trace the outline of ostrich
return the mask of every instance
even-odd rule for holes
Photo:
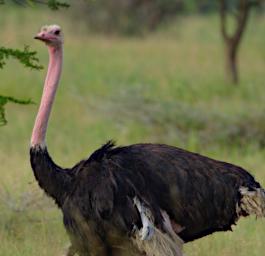
[[[217,231],[224,231],[231,230],[231,226],[242,216],[253,214],[261,217],[265,216],[265,191],[247,171],[238,166],[216,160],[175,147],[161,144],[135,144],[121,147],[117,147],[110,141],[97,150],[88,158],[79,162],[71,168],[64,169],[57,165],[49,155],[45,141],[45,137],[49,118],[61,74],[63,58],[63,35],[61,29],[58,25],[43,26],[40,31],[34,38],[43,41],[47,45],[50,58],[41,101],[31,138],[30,157],[32,169],[40,187],[53,199],[62,211],[64,224],[72,244],[69,255],[79,254],[81,256],[89,255],[98,256],[144,255],[151,256],[177,256],[182,255],[181,250],[182,243],[203,237]]]

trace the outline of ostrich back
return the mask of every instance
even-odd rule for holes
[[[155,223],[160,227],[162,222],[160,209],[165,210],[173,221],[184,228],[179,234],[182,239],[187,242],[215,232],[229,230],[239,217],[237,210],[241,196],[238,189],[243,186],[251,190],[261,187],[248,172],[237,166],[227,163],[218,161],[171,146],[156,144],[136,144],[129,146],[115,148],[110,142],[91,155],[89,159],[80,162],[73,169],[75,183],[64,207],[65,223],[68,228],[72,229],[75,224],[71,223],[73,209],[78,209],[85,220],[95,220],[97,233],[101,233],[101,239],[106,240],[106,229],[110,228],[129,233],[132,229],[132,223],[141,226],[139,216],[135,209],[132,198],[136,195],[151,209],[155,219]]]

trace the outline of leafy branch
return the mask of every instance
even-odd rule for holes
[[[4,60],[10,58],[8,57],[12,57],[16,59],[25,66],[33,69],[37,69],[38,70],[44,68],[40,65],[38,65],[39,60],[38,59],[36,56],[37,52],[35,51],[31,51],[29,50],[29,46],[25,46],[23,50],[8,48],[4,47],[0,47],[0,68],[1,70],[6,63]]]
[[[15,58],[16,59],[26,67],[39,70],[40,69],[42,69],[42,66],[38,64],[38,59],[36,56],[37,53],[34,51],[30,51],[28,46],[25,46],[23,50],[13,49],[12,48],[0,47],[0,69],[4,69],[3,68],[6,63],[5,60],[10,58],[11,57]],[[5,115],[5,109],[4,107],[8,102],[12,102],[18,104],[30,104],[34,103],[30,100],[20,100],[12,97],[0,95],[0,126],[6,125],[7,121]]]
[[[0,126],[2,126],[6,124],[7,122],[5,114],[5,110],[4,106],[9,102],[13,102],[13,103],[26,105],[27,104],[34,104],[34,102],[29,99],[27,100],[19,100],[15,98],[8,96],[4,96],[0,95]]]
[[[57,10],[62,7],[64,8],[68,8],[70,5],[66,3],[52,0],[49,0],[47,3],[48,7],[53,10]]]
[[[36,4],[41,4],[46,5],[52,10],[58,10],[60,8],[68,8],[70,5],[67,3],[59,1],[53,0],[41,1],[43,0],[13,0],[14,3],[24,6]],[[4,4],[5,2],[5,0],[0,0],[0,4]]]

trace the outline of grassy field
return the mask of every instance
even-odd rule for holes
[[[216,158],[238,164],[251,171],[260,182],[265,187],[265,114],[265,17],[252,17],[241,48],[240,57],[241,84],[238,88],[226,82],[223,73],[223,48],[219,32],[218,18],[214,16],[208,17],[189,17],[183,18],[154,34],[141,38],[129,38],[107,37],[87,34],[84,25],[73,22],[67,10],[67,15],[45,11],[22,9],[18,10],[7,6],[0,7],[0,45],[21,48],[27,44],[38,51],[41,63],[46,67],[48,58],[45,46],[31,39],[42,24],[59,23],[65,30],[65,61],[62,80],[50,122],[47,141],[50,152],[56,162],[63,166],[70,166],[82,158],[86,157],[108,139],[112,138],[122,145],[140,142],[158,142],[172,144]],[[8,125],[0,128],[0,256],[60,255],[68,240],[62,224],[62,215],[49,199],[44,196],[36,184],[30,168],[28,152],[30,135],[38,105],[22,106],[10,104],[7,108]],[[262,256],[265,251],[265,221],[248,218],[239,222],[232,232],[218,233],[186,245],[185,249],[187,256]],[[0,94],[23,98],[31,98],[38,104],[46,70],[38,71],[27,70],[15,61],[10,60],[0,75]]]

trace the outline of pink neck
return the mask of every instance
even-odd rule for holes
[[[46,146],[45,140],[49,117],[51,112],[52,106],[55,96],[59,81],[61,73],[62,68],[63,54],[62,46],[58,47],[49,47],[49,64],[47,73],[44,86],[43,92],[39,109],[35,122],[32,134],[31,141],[31,147],[40,146],[42,148]]]

